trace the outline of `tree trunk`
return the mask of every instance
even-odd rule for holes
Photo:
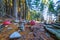
[[[18,13],[17,6],[18,8],[17,1],[18,0],[14,0],[14,10],[15,22],[19,22],[18,17]]]
[[[28,8],[26,2],[26,0],[25,1],[25,20],[28,13]]]
[[[17,5],[17,0],[14,0],[14,15],[16,19],[18,19],[18,15],[17,12],[18,14]]]
[[[0,0],[0,17],[4,16],[4,4],[3,0]]]

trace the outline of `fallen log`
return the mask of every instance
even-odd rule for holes
[[[59,40],[60,40],[60,29],[57,29],[53,27],[45,26],[45,29],[51,33]]]

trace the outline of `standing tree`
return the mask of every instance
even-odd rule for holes
[[[15,22],[19,22],[18,17],[18,12],[17,7],[18,9],[17,0],[14,0],[13,7],[14,5],[14,10]]]
[[[27,3],[28,9],[30,9],[30,11],[32,11],[32,12],[30,12],[30,14],[36,15],[34,18],[32,15],[31,15],[32,16],[31,19],[35,19],[35,17],[37,18],[37,17],[40,18],[37,16],[38,14],[42,14],[44,8],[44,3],[41,0],[33,0],[33,1],[32,0],[26,0]],[[36,13],[34,13],[34,10],[37,11]],[[37,12],[40,12],[40,13],[37,13]],[[41,16],[39,15],[41,17]],[[32,11],[33,10],[33,11]]]
[[[52,15],[53,13],[55,16],[56,13],[54,12],[56,12],[54,8],[54,4],[53,0],[52,1],[50,0],[48,6],[49,4],[48,9],[49,15],[48,13],[49,17],[49,21],[50,23],[53,21],[52,18],[53,20]]]
[[[57,17],[58,19],[57,20],[60,24],[60,1],[57,1],[57,5],[56,9],[57,13]]]
[[[4,12],[5,7],[4,4],[5,6],[4,1],[5,0],[0,0],[0,17],[1,17],[5,15],[5,10]]]
[[[54,4],[53,1],[50,1],[49,3],[49,7],[48,8],[49,12],[54,13],[55,12],[54,8]]]

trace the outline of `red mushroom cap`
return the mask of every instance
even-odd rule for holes
[[[31,25],[35,25],[35,21],[33,19],[30,23]]]
[[[3,22],[4,25],[8,25],[12,23],[8,20],[7,20]]]

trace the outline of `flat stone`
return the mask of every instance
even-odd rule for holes
[[[17,31],[13,33],[10,35],[11,40],[13,38],[20,38],[21,37],[20,33],[17,32]]]

